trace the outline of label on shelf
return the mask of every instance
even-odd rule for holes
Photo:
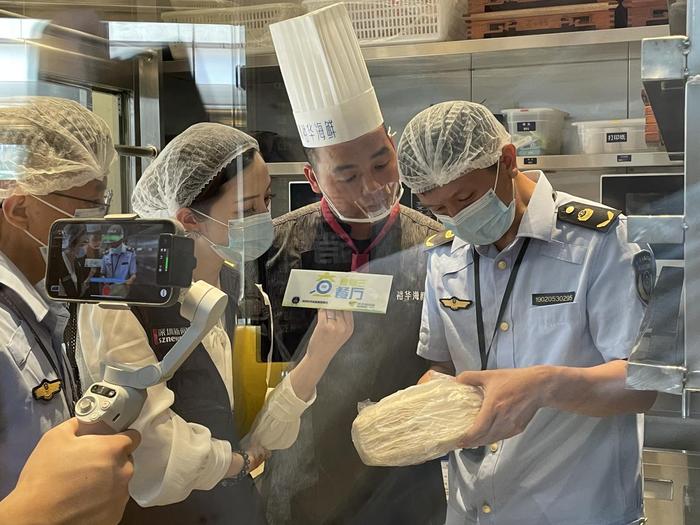
[[[523,161],[525,165],[536,165],[538,164],[538,160],[537,157],[525,157]]]
[[[628,140],[628,136],[627,132],[613,132],[611,133],[606,133],[606,143],[626,143]]]
[[[619,154],[621,155],[617,155],[617,161],[618,163],[631,162],[632,160],[632,155],[630,154]]]
[[[532,132],[536,131],[537,125],[536,127],[536,122],[532,121],[530,122],[517,122],[517,131],[520,132]]]

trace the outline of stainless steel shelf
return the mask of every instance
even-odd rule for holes
[[[658,151],[654,152],[645,152],[614,154],[589,154],[528,157],[518,157],[518,164],[521,169],[539,169],[552,171],[563,170],[583,170],[613,168],[652,167],[683,166],[683,161],[671,161],[665,151]]]
[[[649,39],[644,41],[641,48],[642,65],[641,70],[642,82],[658,122],[660,132],[669,151],[673,157],[682,156],[684,150],[686,81],[689,75],[688,64],[688,51],[690,47],[690,42],[686,37],[680,36]]]
[[[583,170],[589,170],[615,168],[683,166],[683,161],[670,161],[666,152],[660,151],[656,152],[646,152],[623,154],[571,155],[528,157],[518,157],[518,165],[522,170],[533,169],[540,169],[548,171]],[[271,176],[303,175],[304,162],[291,162],[287,163],[268,163],[269,172]]]
[[[369,62],[385,60],[412,59],[431,57],[443,57],[497,52],[499,53],[519,50],[566,47],[637,42],[643,39],[668,36],[669,30],[668,25],[656,26],[538,35],[533,35],[492,39],[469,40],[446,42],[389,45],[363,48],[364,58]],[[247,66],[277,66],[276,56],[272,54],[261,54],[247,56]]]

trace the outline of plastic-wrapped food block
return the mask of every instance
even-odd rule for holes
[[[481,389],[459,383],[452,379],[439,378],[399,391],[374,404],[369,404],[362,408],[352,427],[352,439],[362,461],[368,466],[403,466],[420,464],[439,457],[457,448],[459,440],[473,422],[481,407],[483,396]]]

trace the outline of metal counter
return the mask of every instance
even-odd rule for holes
[[[651,449],[644,449],[644,486],[645,510],[648,521],[646,525],[691,525],[700,523],[700,454],[684,452],[674,452]]]

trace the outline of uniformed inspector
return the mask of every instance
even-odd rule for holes
[[[101,270],[104,277],[112,282],[110,289],[110,295],[117,297],[127,297],[130,286],[136,281],[137,268],[136,253],[124,243],[124,231],[122,227],[118,225],[113,225],[108,228],[107,236],[111,246],[109,250],[103,257]]]
[[[103,215],[106,207],[105,181],[110,165],[116,154],[109,128],[103,120],[76,102],[51,97],[0,98],[0,172],[5,178],[0,181],[0,523],[48,523],[64,525],[91,523],[114,525],[120,521],[128,496],[128,484],[133,472],[131,454],[140,440],[134,430],[113,436],[80,436],[78,421],[72,417],[74,404],[80,396],[74,357],[64,343],[68,341],[69,311],[62,304],[49,300],[44,284],[50,227],[54,221],[68,217]]]
[[[504,128],[484,106],[467,102],[446,102],[423,111],[410,122],[401,138],[398,153],[402,179],[449,230],[428,239],[429,259],[418,354],[433,362],[433,369],[457,374],[459,382],[484,387],[484,404],[477,419],[464,435],[460,450],[450,454],[448,524],[619,525],[643,523],[641,463],[643,432],[641,413],[652,406],[656,393],[625,390],[626,360],[636,340],[654,280],[654,261],[647,248],[627,241],[626,219],[616,210],[554,190],[542,171],[520,172],[516,166],[516,150]]]
[[[351,271],[356,270],[394,276],[386,315],[355,313],[355,333],[334,358],[318,386],[318,401],[303,415],[298,440],[289,450],[275,452],[266,465],[262,486],[270,524],[443,525],[446,511],[445,493],[439,461],[407,468],[373,468],[363,465],[351,441],[351,427],[361,401],[378,399],[415,383],[428,368],[428,363],[414,353],[418,338],[426,257],[421,246],[423,238],[440,231],[440,224],[398,203],[401,194],[395,146],[384,127],[384,121],[347,10],[340,4],[271,26],[276,51],[299,131],[310,161],[304,170],[312,188],[323,200],[275,220],[275,240],[267,256],[265,288],[271,299],[275,318],[278,352],[296,355],[295,363],[304,352],[317,312],[298,308],[283,308],[281,304],[291,269]],[[318,75],[329,69],[334,75]]]

